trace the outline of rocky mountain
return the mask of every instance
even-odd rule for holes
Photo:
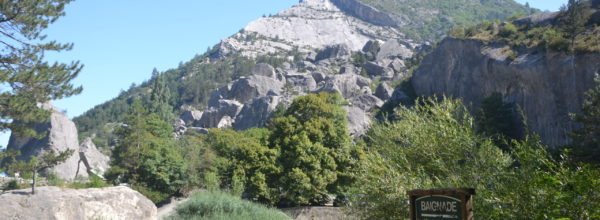
[[[212,49],[175,69],[161,73],[167,80],[167,86],[171,92],[170,104],[179,113],[180,119],[174,123],[178,134],[191,130],[203,133],[214,127],[229,127],[240,129],[263,125],[272,112],[290,103],[292,99],[300,95],[315,92],[339,92],[348,102],[346,108],[351,134],[358,135],[364,133],[372,118],[372,114],[389,99],[400,100],[409,98],[401,90],[392,88],[407,78],[413,56],[431,45],[422,38],[406,34],[412,25],[425,17],[409,15],[403,10],[390,11],[380,5],[387,4],[385,0],[364,1],[348,0],[303,0],[298,5],[274,15],[257,19],[237,33],[223,40]],[[151,89],[153,79],[139,86],[133,87],[115,99],[94,108],[74,120],[85,137],[96,134],[95,142],[101,149],[110,146],[115,135],[105,132],[104,124],[121,122],[131,100],[137,96],[146,101]],[[425,6],[408,0],[409,5],[417,5],[424,11],[430,11],[433,17],[444,16],[443,22],[428,23],[432,28],[441,30],[465,22],[449,22],[453,20],[463,20],[466,14],[469,19],[468,24],[473,24],[484,19],[504,19],[516,11],[530,13],[530,9],[510,1],[500,1],[491,5],[486,1],[467,1],[469,5],[486,8],[484,15],[459,7],[460,13],[446,13],[449,7],[464,4],[464,0],[451,0],[438,5],[429,1]]]
[[[79,189],[75,189],[52,187],[37,187],[35,196],[30,194],[30,189],[9,191],[0,195],[0,202],[3,206],[0,210],[0,215],[2,219],[11,220],[33,220],[42,219],[55,220],[108,219],[119,220],[142,219],[157,219],[157,209],[154,203],[141,194],[127,187],[120,186],[118,187]]]

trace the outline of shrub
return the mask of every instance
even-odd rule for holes
[[[517,27],[514,24],[510,23],[506,23],[502,28],[499,33],[500,36],[503,37],[508,38],[515,35],[518,31]]]
[[[4,190],[13,190],[20,189],[22,188],[19,183],[15,180],[12,180],[8,182],[4,185]]]
[[[269,208],[263,205],[243,200],[238,197],[219,191],[205,191],[194,194],[188,201],[177,206],[175,215],[170,217],[170,219],[195,219],[200,220],[207,219],[235,219],[245,219],[255,220],[270,219],[274,220],[281,219],[292,219],[282,212],[273,208]]]

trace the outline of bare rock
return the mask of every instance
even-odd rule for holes
[[[266,96],[270,92],[276,94],[280,94],[282,88],[284,83],[276,79],[262,76],[253,75],[249,77],[240,79],[235,82],[232,86],[231,90],[228,95],[226,99],[231,99],[239,101],[241,103],[245,103],[252,99],[257,97]]]
[[[235,100],[227,100],[223,99],[218,101],[218,105],[210,108],[204,112],[201,119],[193,124],[196,126],[208,128],[212,128],[220,126],[225,126],[229,123],[227,120],[223,121],[223,117],[227,116],[231,119],[236,117],[242,109],[243,105],[239,102]],[[231,123],[228,124],[231,125]]]
[[[544,12],[542,13],[538,13],[533,15],[518,19],[513,22],[513,24],[517,25],[528,26],[536,26],[555,25],[556,23],[557,17],[559,16],[560,12]]]
[[[21,154],[15,159],[28,161],[31,156],[40,156],[51,149],[58,153],[67,150],[74,150],[74,153],[64,162],[46,171],[56,174],[59,177],[66,180],[71,180],[76,176],[78,169],[79,156],[78,154],[79,148],[78,133],[74,123],[65,115],[49,103],[42,105],[42,107],[51,111],[50,120],[47,122],[34,124],[30,127],[39,133],[47,135],[44,138],[38,139],[14,133],[12,132],[7,149],[20,150]],[[87,173],[82,173],[79,175],[87,176]]]
[[[321,72],[314,72],[311,74],[316,83],[319,83],[325,80],[327,76],[327,75]]]
[[[345,98],[349,98],[361,94],[361,89],[365,86],[369,86],[370,80],[358,75],[354,74],[340,74],[327,77],[323,86],[319,91],[328,92],[337,92]]]
[[[402,43],[397,39],[391,39],[387,41],[381,46],[381,47],[380,51],[378,53],[376,58],[378,61],[386,59],[395,59],[393,58],[407,59],[411,58],[413,55],[413,51],[406,46],[406,45]]]
[[[110,169],[110,158],[99,151],[96,147],[91,138],[87,137],[81,144],[79,150],[79,155],[80,159],[79,163],[79,173],[85,172],[89,175],[95,175],[102,176],[106,170]]]
[[[396,58],[387,66],[391,68],[396,72],[401,72],[405,66],[405,62],[402,60],[398,58]]]
[[[377,63],[373,62],[368,62],[366,63],[365,63],[364,67],[368,75],[369,74],[371,76],[377,76],[388,77],[393,77],[394,73],[393,69],[385,66],[378,65]]]
[[[259,63],[257,64],[256,64],[252,72],[255,75],[263,76],[272,78],[276,78],[276,74],[275,70],[271,65],[264,63]]]
[[[346,114],[348,122],[348,130],[350,134],[351,135],[356,137],[365,134],[371,122],[369,114],[363,110],[358,107],[352,106],[345,106],[343,107],[347,114]]]
[[[265,97],[256,98],[248,104],[246,104],[240,113],[236,118],[233,128],[237,130],[244,130],[253,127],[259,127],[263,125],[267,121],[269,117],[276,109],[280,102],[280,96],[267,96]]]
[[[185,123],[186,124],[191,124],[196,121],[200,120],[202,117],[203,112],[198,110],[183,110],[180,117]]]
[[[394,90],[388,84],[384,82],[383,82],[378,85],[378,86],[374,95],[382,100],[387,100],[391,98]]]
[[[311,75],[299,74],[290,74],[292,75],[287,75],[286,79],[288,83],[294,87],[298,88],[299,92],[309,92],[314,90],[317,88],[317,84],[313,77]]]
[[[380,108],[384,103],[382,100],[372,95],[368,94],[364,94],[353,97],[351,101],[352,105],[353,106],[357,107],[366,112],[369,112],[377,108]]]
[[[0,209],[0,215],[2,219],[11,220],[37,220],[41,219],[54,220],[106,219],[117,220],[144,219],[152,220],[157,218],[157,209],[153,202],[138,192],[124,186],[116,187],[80,189],[76,189],[52,187],[37,187],[35,196],[30,194],[30,189],[11,191],[0,195],[0,204],[2,204],[2,209]]]
[[[569,116],[572,113],[580,113],[580,107],[584,100],[584,92],[594,86],[593,75],[600,70],[600,53],[587,53],[572,55],[557,53],[522,53],[513,60],[499,60],[485,52],[488,46],[479,40],[468,40],[447,38],[438,45],[434,51],[425,57],[421,66],[414,74],[411,82],[416,94],[420,96],[443,95],[450,97],[461,98],[467,106],[473,106],[473,110],[477,109],[483,100],[494,93],[500,93],[505,101],[517,104],[521,107],[526,116],[529,129],[539,135],[544,143],[550,146],[559,146],[569,144],[570,140],[569,133],[578,126]]]
[[[325,48],[318,53],[316,57],[316,61],[319,61],[327,59],[347,59],[350,55],[350,49],[347,45],[343,44],[339,44],[337,45],[333,45],[325,47]]]

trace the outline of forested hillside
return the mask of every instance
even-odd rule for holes
[[[417,1],[405,0],[358,0],[380,10],[395,16],[400,26],[400,30],[410,38],[426,41],[435,41],[452,29],[457,26],[470,26],[486,20],[504,19],[511,16],[525,16],[539,11],[539,10],[519,4],[512,0],[456,0],[452,1],[444,0],[421,0]]]

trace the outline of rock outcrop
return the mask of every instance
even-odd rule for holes
[[[101,176],[109,167],[109,158],[100,152],[89,138],[84,141],[81,146],[79,145],[77,128],[73,122],[51,104],[49,103],[42,105],[42,107],[51,111],[50,120],[47,122],[30,125],[34,130],[41,134],[47,135],[39,140],[35,138],[13,133],[11,135],[7,149],[19,150],[22,154],[15,159],[28,161],[33,156],[38,157],[51,150],[55,151],[55,153],[67,150],[74,150],[73,154],[64,162],[44,172],[48,173],[52,173],[65,180],[71,180],[78,176],[87,176],[91,173]]]
[[[81,144],[79,148],[79,152],[78,153],[80,158],[78,168],[79,168],[78,173],[82,173],[84,172],[90,175],[95,175],[102,176],[106,170],[110,169],[110,158],[99,151],[96,147],[91,138],[87,137]]]
[[[592,53],[573,55],[552,52],[520,53],[514,61],[509,60],[502,52],[503,45],[493,45],[487,46],[478,40],[445,38],[432,53],[425,57],[421,66],[413,75],[412,84],[417,95],[444,95],[463,99],[466,105],[471,105],[476,109],[480,104],[482,100],[494,93],[501,93],[505,102],[511,102],[517,104],[524,110],[530,130],[540,135],[544,143],[554,147],[570,143],[568,133],[577,126],[570,118],[568,114],[580,112],[580,107],[584,99],[583,93],[594,86],[593,76],[600,71],[600,53]]]
[[[37,132],[46,136],[40,139],[38,139],[20,134],[12,133],[8,144],[7,149],[19,150],[22,154],[15,159],[20,160],[28,160],[33,156],[37,157],[51,150],[57,152],[61,152],[67,150],[72,150],[75,152],[63,163],[59,164],[47,171],[55,174],[62,179],[70,180],[76,177],[78,169],[79,157],[79,153],[78,133],[75,124],[65,115],[49,103],[42,105],[42,108],[52,111],[48,122],[32,124],[31,128]],[[87,171],[79,174],[87,177]]]
[[[147,220],[157,219],[157,209],[153,202],[148,199],[141,194],[127,187],[119,186],[120,187],[77,189],[62,188],[54,187],[37,187],[35,195],[31,195],[29,189],[12,191],[6,192],[0,195],[0,204],[2,204],[0,211],[0,218],[7,220],[38,220],[42,219],[53,220],[62,220],[107,219],[116,220],[149,219]]]
[[[395,20],[387,14],[380,11],[370,6],[363,4],[356,0],[331,0],[335,5],[342,10],[356,17],[373,24],[384,26],[398,26]]]

